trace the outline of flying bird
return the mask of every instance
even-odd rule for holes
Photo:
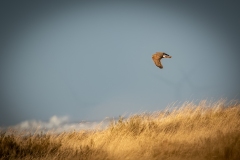
[[[162,64],[161,63],[161,59],[164,58],[170,58],[172,57],[167,54],[163,52],[156,52],[156,53],[152,55],[152,60],[154,61],[155,65],[161,69],[163,68]]]

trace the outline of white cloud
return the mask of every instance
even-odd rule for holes
[[[17,131],[26,131],[32,133],[39,133],[44,132],[42,133],[51,132],[57,133],[64,132],[75,131],[84,130],[88,130],[103,129],[109,124],[109,120],[107,119],[101,122],[82,122],[76,123],[70,122],[69,118],[67,116],[59,117],[55,115],[54,114],[47,122],[43,121],[32,120],[24,121],[14,126],[8,127],[10,128]]]

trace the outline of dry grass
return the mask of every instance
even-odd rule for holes
[[[2,133],[0,137],[0,159],[58,159],[103,160],[124,160],[128,159],[133,160],[165,160],[183,159],[186,160],[223,160],[227,159],[236,160],[240,160],[240,104],[236,103],[232,103],[227,105],[225,101],[219,101],[215,103],[209,103],[203,101],[197,105],[190,103],[186,103],[176,109],[171,108],[165,111],[150,113],[145,113],[132,116],[126,119],[121,118],[117,121],[111,123],[107,129],[101,130],[76,132],[56,134],[39,134],[24,136],[17,134]]]

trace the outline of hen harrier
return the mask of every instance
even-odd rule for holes
[[[167,54],[163,52],[156,52],[156,53],[152,55],[152,60],[154,61],[155,65],[161,69],[163,68],[162,64],[161,63],[161,59],[164,58],[170,58],[172,57]]]

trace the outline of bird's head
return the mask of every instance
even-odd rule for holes
[[[170,58],[173,57],[165,53],[163,53],[163,58]]]

